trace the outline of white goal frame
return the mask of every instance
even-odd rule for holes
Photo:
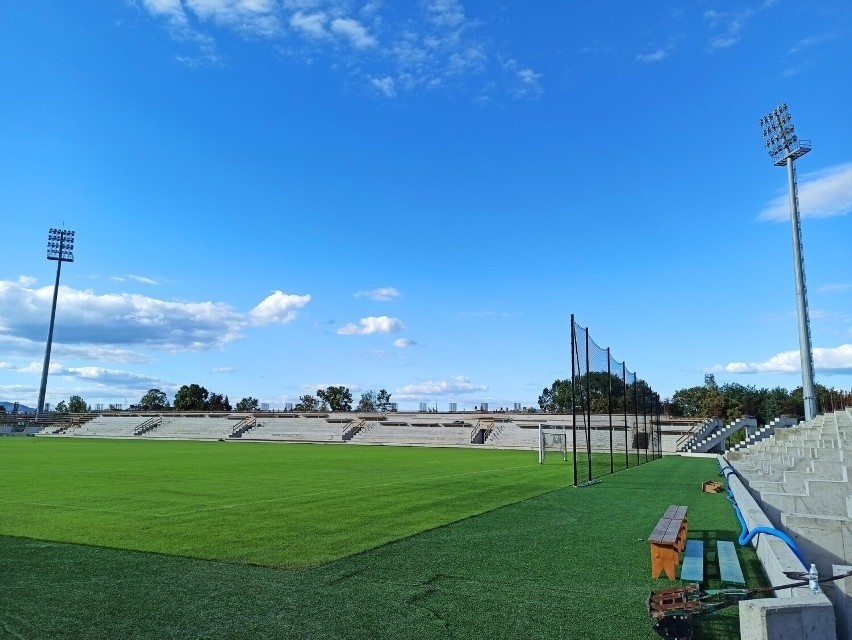
[[[552,425],[540,423],[538,431],[538,462],[543,465],[547,451],[562,451],[563,461],[567,461],[567,431],[565,425]]]

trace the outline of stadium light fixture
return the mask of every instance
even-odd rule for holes
[[[50,320],[37,407],[37,416],[44,412],[47,381],[54,328],[61,267],[62,262],[74,262],[73,252],[76,232],[63,229],[50,228],[47,245],[47,259],[57,261],[57,267]]]
[[[796,294],[804,407],[805,419],[809,421],[816,416],[817,410],[814,379],[814,370],[806,287],[804,269],[804,261],[795,166],[795,160],[812,150],[810,141],[800,139],[796,136],[791,116],[785,102],[758,121],[765,140],[765,146],[775,166],[787,166],[790,207],[793,239],[794,267]]]

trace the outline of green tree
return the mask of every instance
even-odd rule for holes
[[[151,389],[144,394],[139,403],[139,406],[146,410],[160,410],[169,407],[169,402],[166,393],[157,388]]]
[[[317,391],[317,397],[323,401],[328,406],[331,411],[351,411],[352,405],[352,395],[349,389],[343,386],[330,386],[325,389],[321,389]]]
[[[320,400],[311,395],[304,395],[299,397],[299,402],[295,405],[294,410],[302,412],[316,412],[322,410],[322,404]]]
[[[543,389],[538,401],[539,406],[542,411],[560,413],[570,413],[572,410],[572,387],[571,380],[557,380],[548,388]]]
[[[207,402],[206,401],[205,409],[211,411],[231,411],[231,406],[229,401],[227,395],[223,396],[221,394],[211,393]]]
[[[208,390],[200,385],[194,383],[188,386],[186,385],[181,386],[176,393],[173,404],[174,409],[181,411],[202,411],[207,409]]]
[[[72,395],[69,399],[68,406],[68,411],[71,413],[87,413],[89,410],[89,408],[85,401],[80,396],[76,395]]]
[[[391,394],[385,389],[380,389],[378,393],[376,398],[377,406],[378,410],[383,412],[388,410],[391,404]]]
[[[259,403],[257,399],[252,397],[244,397],[235,405],[235,410],[241,412],[252,412],[258,410]]]
[[[67,404],[64,400],[62,401],[61,401],[55,406],[54,410],[59,413],[68,413],[69,411]]]
[[[361,394],[361,397],[357,406],[356,410],[360,412],[373,412],[377,410],[378,402],[377,395],[375,391],[370,390]]]

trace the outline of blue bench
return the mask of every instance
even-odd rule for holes
[[[717,556],[721,582],[729,584],[745,585],[745,580],[737,556],[736,549],[734,543],[727,541],[717,541]]]
[[[703,541],[697,540],[687,540],[681,568],[680,579],[684,581],[699,583],[703,582],[704,576],[703,551]]]

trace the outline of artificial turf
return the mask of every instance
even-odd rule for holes
[[[701,494],[700,482],[716,475],[713,460],[665,459],[601,478],[601,483],[585,488],[566,487],[525,498],[502,499],[502,508],[479,509],[478,514],[311,568],[298,569],[248,565],[48,541],[42,537],[0,536],[0,603],[0,637],[25,638],[439,638],[654,638],[644,603],[650,589],[672,585],[667,580],[651,580],[647,535],[669,504],[687,504],[690,509],[690,535],[711,542],[716,539],[736,540],[738,524],[723,494]],[[415,470],[435,454],[423,449],[352,447],[364,466],[381,463],[383,455],[399,455],[406,468]],[[725,640],[739,637],[735,608],[698,622],[695,639]],[[751,587],[760,581],[759,565],[751,549],[738,549]],[[530,465],[525,473],[531,476],[563,476],[571,465]],[[7,476],[5,500],[32,490]],[[457,499],[444,485],[444,491],[423,502],[428,508]],[[363,532],[350,522],[344,537],[362,538]],[[0,523],[4,531],[10,504],[6,501]],[[717,586],[712,566],[708,565],[709,587]],[[333,464],[335,447],[321,447]],[[102,456],[92,467],[106,466],[108,457]],[[266,455],[263,445],[250,449],[262,456]],[[341,537],[336,533],[327,539],[337,545]],[[417,491],[396,498],[415,499]],[[271,445],[267,449],[303,449]],[[468,456],[491,452],[467,451]],[[327,518],[329,533],[335,523]]]
[[[313,566],[564,486],[572,481],[564,466],[537,465],[535,452],[517,451],[336,446],[328,445],[159,441],[6,438],[0,441],[0,469],[22,489],[0,496],[0,533],[27,537],[211,559],[287,567]]]

